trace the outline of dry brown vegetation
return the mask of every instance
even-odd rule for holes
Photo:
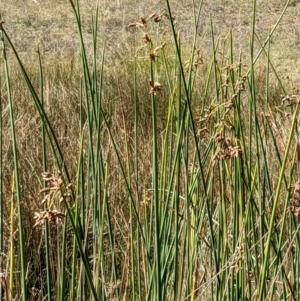
[[[26,54],[26,62],[30,57],[35,57],[34,53],[38,44],[44,55],[55,63],[63,58],[70,59],[74,53],[78,53],[79,49],[75,19],[69,4],[65,1],[60,0],[54,1],[20,1],[14,0],[9,2],[1,1],[1,15],[7,30],[20,53]],[[106,44],[108,55],[114,58],[124,59],[124,52],[128,51],[128,55],[132,55],[136,50],[134,44],[132,44],[134,31],[126,26],[130,23],[135,21],[141,16],[148,16],[154,12],[160,14],[166,11],[165,1],[124,1],[104,1],[99,4],[99,40],[98,45],[100,49]],[[207,3],[204,0],[198,32],[201,51],[210,53],[209,47],[211,43],[210,30],[210,16],[213,21],[216,38],[224,38],[228,33],[229,28],[233,27],[235,49],[240,49],[245,56],[248,52],[249,40],[251,29],[251,18],[252,6],[250,1],[234,1],[214,0]],[[272,57],[280,72],[287,73],[297,79],[295,70],[298,65],[297,42],[299,38],[299,25],[297,21],[299,14],[299,2],[291,1],[284,17],[272,40]],[[265,40],[269,31],[276,22],[286,1],[280,0],[278,1],[258,1],[257,6],[256,32],[261,40]],[[183,40],[190,42],[193,38],[193,32],[189,29],[193,28],[192,5],[191,0],[178,4],[171,2],[173,13],[176,17],[179,31]],[[93,9],[97,6],[97,1],[82,1],[81,6],[83,31],[87,44],[91,43],[91,16]]]

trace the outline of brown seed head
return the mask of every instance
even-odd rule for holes
[[[149,54],[150,60],[153,62],[155,62],[156,56],[154,52],[155,51],[151,51]]]
[[[162,90],[162,86],[159,82],[155,82],[151,89],[150,90],[150,94],[152,94],[156,95],[158,91]]]
[[[141,15],[140,20],[141,24],[145,27],[146,27],[146,19],[142,16]]]
[[[151,41],[150,37],[146,34],[142,37],[142,40],[146,43],[151,43]]]

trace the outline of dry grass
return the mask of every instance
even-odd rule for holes
[[[42,1],[44,0],[20,1],[14,0],[9,2],[1,0],[1,16],[10,35],[19,52],[24,54],[27,58],[33,56],[38,44],[43,53],[51,60],[61,59],[63,57],[67,59],[79,50],[74,16],[68,2],[60,0]],[[132,54],[136,49],[128,43],[133,41],[133,31],[126,26],[141,16],[147,16],[154,12],[160,14],[166,10],[164,0],[146,2],[139,0],[133,1],[119,1],[102,1],[99,7],[99,47],[102,48],[104,44],[108,47],[107,55],[115,58],[118,53],[123,57],[124,48]],[[233,27],[235,49],[240,49],[244,54],[248,53],[248,45],[251,26],[251,13],[252,7],[248,1],[220,0],[214,0],[207,3],[204,0],[202,15],[199,28],[199,47],[203,53],[210,52],[209,46],[211,42],[210,31],[210,17],[212,17],[216,38],[224,38],[228,33],[228,28]],[[292,75],[296,81],[299,77],[296,71],[299,63],[299,57],[297,51],[299,36],[299,25],[297,21],[299,16],[299,2],[292,1],[272,41],[272,56],[278,70],[284,74]],[[258,1],[257,8],[256,32],[262,41],[267,37],[268,32],[276,22],[286,1],[282,0],[278,1]],[[193,38],[193,34],[190,30],[193,26],[192,9],[191,0],[180,4],[171,3],[174,14],[178,23],[178,29],[183,39],[188,42]],[[91,31],[90,18],[97,1],[82,1],[83,31],[86,41],[90,43]]]

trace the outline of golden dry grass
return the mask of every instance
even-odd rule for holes
[[[54,60],[69,56],[78,52],[78,46],[77,31],[73,14],[68,1],[56,0],[45,1],[41,0],[23,1],[12,0],[14,1],[1,1],[1,17],[5,24],[6,28],[19,52],[26,54],[26,59],[33,55],[38,44],[42,52]],[[127,28],[128,24],[136,20],[141,16],[147,16],[154,12],[159,14],[166,11],[165,1],[118,0],[120,1],[99,1],[99,48],[103,48],[104,42],[108,48],[107,54],[114,57],[118,52],[122,53],[124,48],[130,51],[135,51],[127,41],[132,41],[133,31]],[[232,26],[234,35],[235,49],[239,49],[246,54],[248,50],[248,45],[251,26],[251,19],[252,5],[251,1],[216,0],[204,2],[199,29],[199,46],[203,52],[210,51],[209,46],[211,42],[210,29],[210,18],[212,18],[216,38],[222,38],[228,34],[228,29]],[[295,70],[299,63],[299,56],[296,52],[299,38],[299,25],[297,21],[299,14],[299,2],[291,1],[287,11],[272,41],[272,56],[277,66],[281,67],[282,72],[297,76]],[[286,2],[285,0],[277,1],[258,1],[257,6],[256,31],[262,42],[267,36],[268,32],[276,22]],[[194,36],[190,29],[193,28],[192,5],[191,0],[181,3],[171,2],[173,13],[176,17],[179,31],[183,40],[189,41]],[[81,1],[83,27],[83,31],[87,43],[91,43],[91,29],[90,18],[93,10],[97,4],[97,1]]]

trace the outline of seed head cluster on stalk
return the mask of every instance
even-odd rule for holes
[[[288,95],[282,96],[281,104],[282,106],[284,105],[288,106],[299,105],[300,101],[300,92],[299,90],[294,88],[293,90],[293,94],[292,95]]]
[[[228,160],[234,157],[237,157],[242,155],[242,150],[240,146],[238,145],[234,145],[231,138],[229,137],[222,137],[219,133],[215,135],[214,139],[216,143],[219,147],[219,151],[217,151],[214,157],[214,161],[218,161],[221,158],[225,160]]]
[[[158,15],[157,13],[153,13],[147,18],[141,16],[139,22],[130,23],[127,27],[135,27],[141,30],[142,32],[142,40],[144,43],[148,45],[149,55],[150,61],[155,63],[159,52],[164,50],[166,44],[165,42],[158,46],[154,48],[150,33],[147,31],[148,25],[147,27],[147,22],[152,19],[155,23],[159,23],[162,19],[164,17],[168,18],[169,20],[169,15],[165,13]],[[150,92],[148,93],[156,95],[161,89],[162,91],[162,85],[158,82],[153,83],[150,79],[149,81],[150,87]],[[166,33],[164,29],[163,34]]]
[[[69,201],[71,198],[70,187],[71,189],[71,184],[68,185],[65,190],[61,173],[53,174],[46,172],[45,171],[42,175],[43,180],[51,186],[44,188],[39,191],[40,194],[46,194],[41,202],[41,205],[46,204],[46,209],[39,212],[35,212],[34,217],[36,221],[33,227],[42,226],[45,220],[47,220],[52,223],[57,224],[65,217],[64,213],[57,209],[57,207],[61,207],[62,201]]]

